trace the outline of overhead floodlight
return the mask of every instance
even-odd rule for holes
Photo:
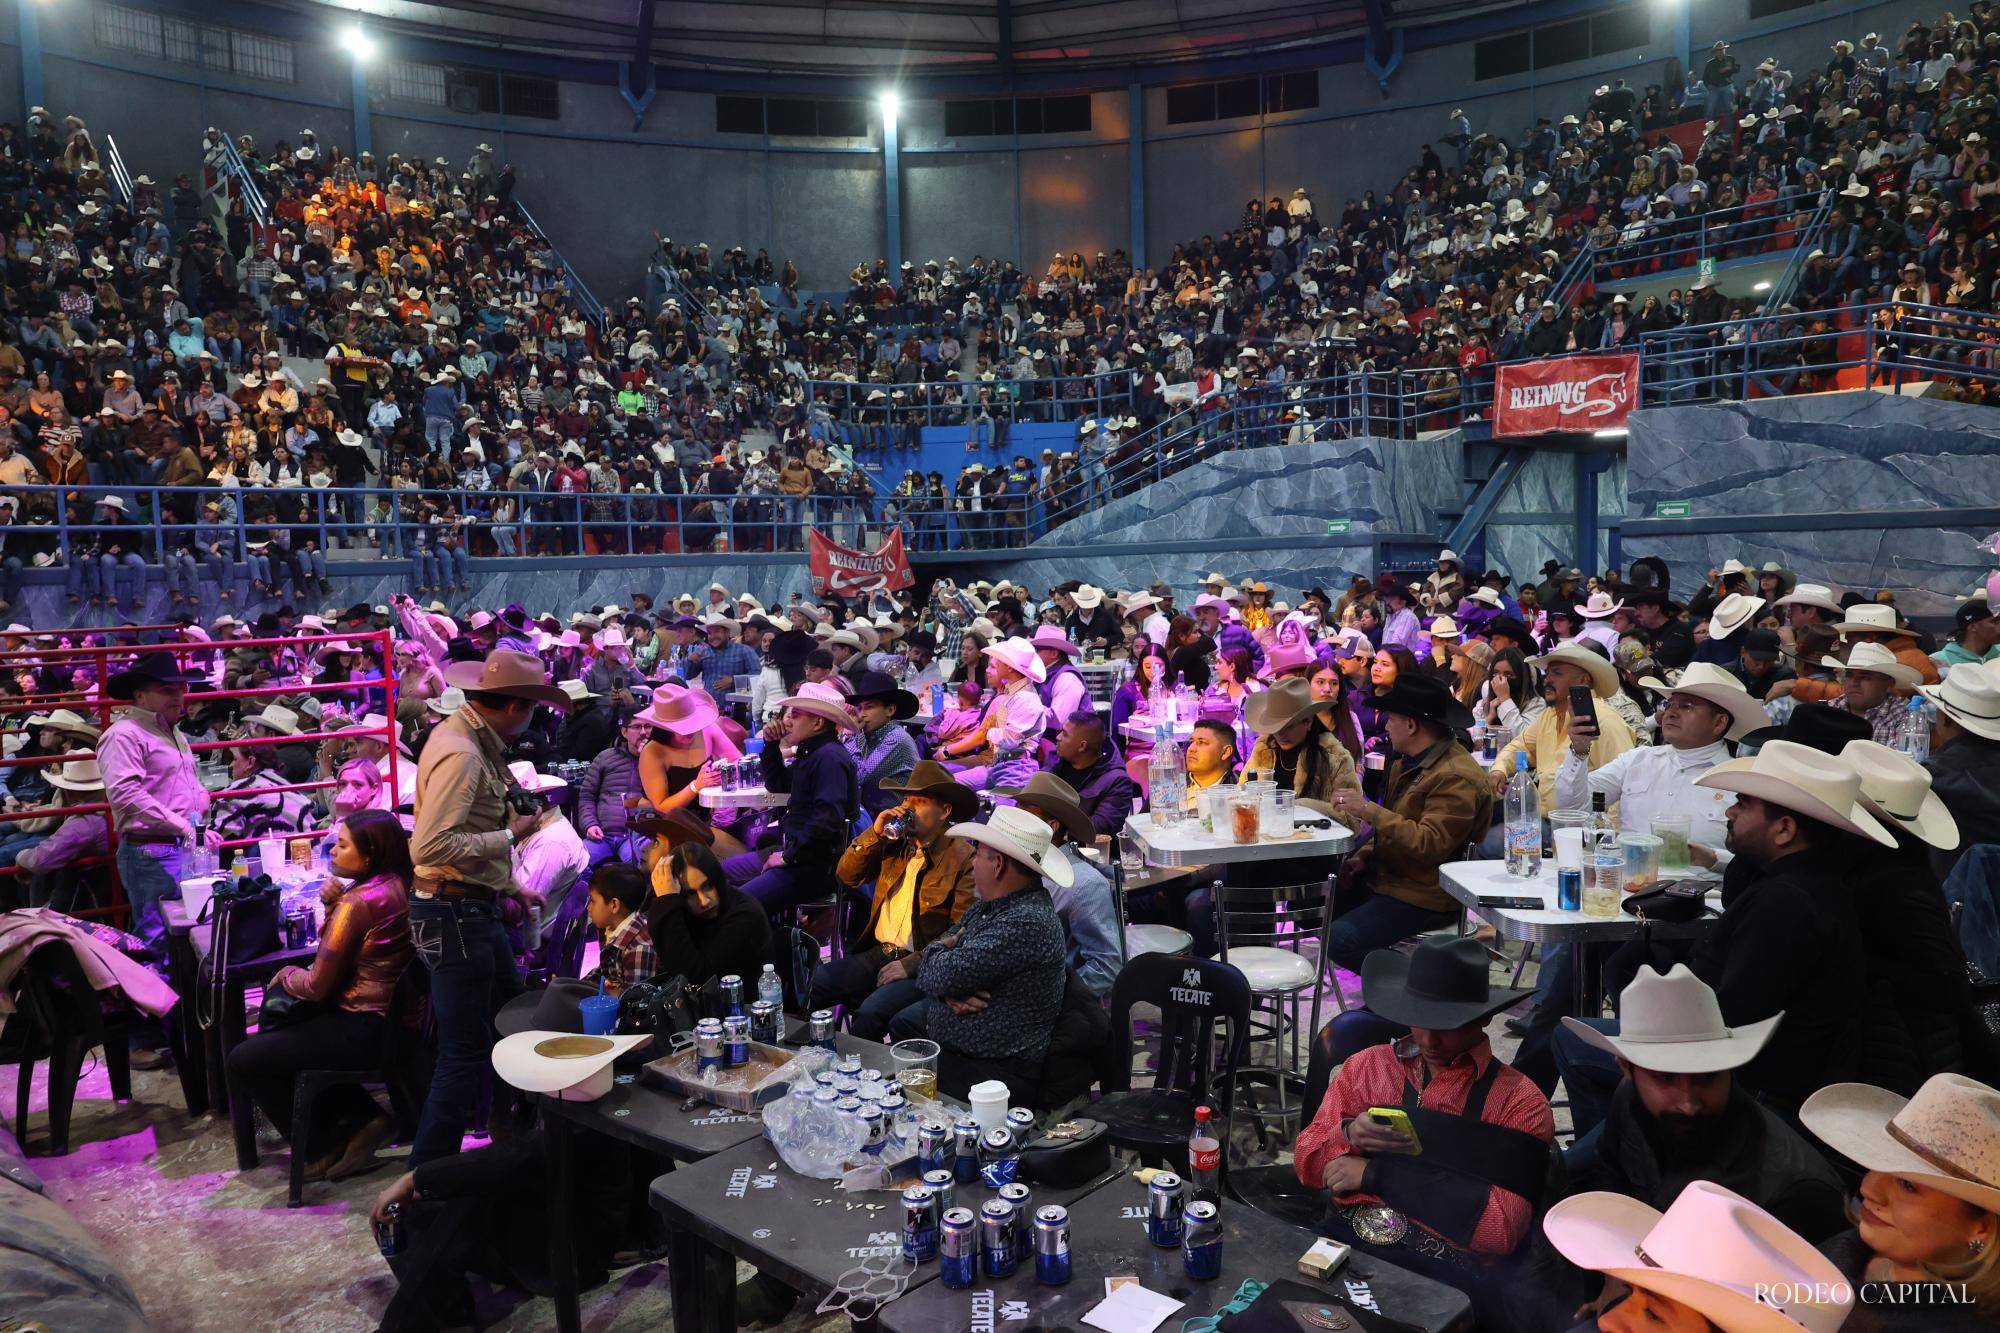
[[[372,38],[358,25],[351,25],[342,31],[340,38],[341,45],[358,61],[368,61],[375,54],[376,46]]]
[[[895,89],[887,89],[878,94],[878,102],[885,124],[893,124],[897,119],[900,108],[900,95]]]
[[[1754,284],[1753,291],[1762,292],[1770,290],[1772,284],[1768,281],[1761,281]]]

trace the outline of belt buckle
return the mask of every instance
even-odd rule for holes
[[[1357,1207],[1349,1216],[1350,1225],[1363,1240],[1375,1245],[1389,1245],[1401,1242],[1408,1231],[1408,1220],[1399,1210],[1383,1205]]]

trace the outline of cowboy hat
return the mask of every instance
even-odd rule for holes
[[[1045,624],[1038,627],[1029,644],[1038,651],[1045,649],[1053,650],[1073,659],[1081,657],[1083,649],[1070,640],[1059,626]]]
[[[1942,800],[1933,792],[1931,772],[1906,754],[1870,739],[1852,741],[1840,752],[1861,777],[1861,803],[1874,814],[1938,850],[1947,852],[1955,850],[1962,842],[1958,826]]]
[[[1615,601],[1608,592],[1600,591],[1590,595],[1585,604],[1575,612],[1584,619],[1598,619],[1607,618],[1625,607],[1623,600]]]
[[[1038,685],[1047,679],[1047,669],[1030,642],[1021,638],[1005,638],[989,644],[984,651],[985,657],[999,661]]]
[[[878,671],[864,671],[856,681],[848,700],[850,704],[865,701],[879,702],[889,707],[895,719],[902,719],[914,716],[918,710],[918,700],[912,692],[899,687],[891,675]]]
[[[666,684],[656,688],[649,706],[633,715],[633,719],[654,728],[680,736],[691,735],[716,722],[718,715],[716,704],[707,694],[680,686]]]
[[[1081,610],[1092,611],[1102,605],[1105,595],[1102,589],[1093,585],[1085,584],[1078,588],[1071,594],[1073,603]]]
[[[1709,634],[1712,639],[1727,638],[1749,623],[1762,606],[1762,599],[1750,595],[1732,593],[1718,601],[1709,622]]]
[[[948,803],[955,821],[961,822],[972,818],[978,810],[978,796],[972,789],[957,781],[950,771],[932,760],[920,760],[914,766],[907,780],[900,784],[885,781],[879,784],[881,791],[928,796]]]
[[[45,771],[43,777],[52,786],[73,791],[100,790],[104,784],[98,762],[93,759],[79,759],[69,761],[52,770]]]
[[[1839,757],[1791,741],[1773,740],[1762,747],[1755,757],[1723,761],[1695,780],[1695,785],[1752,796],[1792,812],[1865,837],[1883,846],[1895,846],[1893,835],[1859,804],[1860,778],[1852,765]]]
[[[994,794],[1014,798],[1015,803],[1055,817],[1059,820],[1073,843],[1087,847],[1093,845],[1097,836],[1096,828],[1081,806],[1074,788],[1051,772],[1036,772],[1022,786],[993,788]]]
[[[1552,1206],[1543,1221],[1543,1230],[1556,1250],[1571,1263],[1668,1298],[1696,1312],[1725,1333],[1833,1333],[1844,1321],[1853,1302],[1854,1287],[1831,1261],[1759,1206],[1713,1182],[1697,1179],[1686,1186],[1665,1213],[1627,1195],[1603,1191],[1582,1192]],[[1770,1294],[1780,1289],[1791,1298],[1780,1306]]]
[[[572,703],[580,702],[584,699],[598,697],[590,691],[586,682],[578,678],[569,678],[558,682],[557,686]]]
[[[240,720],[244,726],[254,725],[264,727],[275,733],[286,735],[298,735],[300,730],[298,715],[294,710],[277,704],[267,704],[260,712],[246,715]]]
[[[539,657],[511,649],[499,648],[489,652],[483,660],[448,663],[442,673],[446,683],[466,690],[526,699],[564,711],[568,710],[571,700],[562,690],[549,684]]]
[[[1063,851],[1054,845],[1052,833],[1042,819],[1030,811],[1009,807],[997,807],[984,823],[963,822],[949,826],[948,835],[989,846],[1009,858],[1031,868],[1060,887],[1068,887],[1074,882],[1074,871]]]
[[[1918,686],[1918,692],[1935,703],[1954,722],[1977,735],[1987,739],[2000,740],[2000,679],[1977,663],[1962,663],[1949,668],[1940,684]]]
[[[112,674],[106,681],[106,692],[113,699],[130,700],[141,684],[194,684],[206,682],[203,674],[183,672],[175,658],[167,651],[151,651],[139,655],[126,670]]]
[[[1442,681],[1426,676],[1401,676],[1388,692],[1375,698],[1374,706],[1378,711],[1409,717],[1418,721],[1460,731],[1469,730],[1474,720],[1469,710],[1456,698]]]
[[[1745,746],[1761,746],[1775,740],[1786,740],[1837,756],[1851,740],[1868,738],[1873,732],[1868,720],[1843,709],[1821,704],[1797,704],[1783,724],[1758,728],[1737,739]]]
[[[1843,611],[1831,588],[1825,585],[1799,583],[1788,593],[1776,599],[1774,606],[1799,605],[1814,607],[1838,614]]]
[[[1671,685],[1655,677],[1644,677],[1637,682],[1641,687],[1663,696],[1679,693],[1696,697],[1724,711],[1732,720],[1724,739],[1741,740],[1753,728],[1770,726],[1770,717],[1764,705],[1752,697],[1733,674],[1711,663],[1695,662],[1685,668],[1676,682]]]
[[[522,1091],[553,1095],[557,1100],[591,1101],[603,1097],[614,1085],[613,1062],[626,1051],[652,1041],[652,1033],[610,1036],[583,1035],[530,1029],[505,1037],[493,1049],[492,1060],[496,1074],[505,1082]]]
[[[426,700],[424,705],[426,709],[442,716],[450,716],[464,706],[465,700],[463,690],[457,687],[448,687],[435,698]]]
[[[511,763],[507,766],[507,771],[517,786],[523,790],[540,794],[567,789],[568,783],[563,778],[539,772],[535,769],[532,762],[523,760]]]
[[[1428,633],[1433,640],[1457,640],[1462,634],[1456,622],[1450,616],[1438,616],[1432,620],[1428,628]]]
[[[1575,642],[1564,642],[1544,655],[1531,659],[1534,665],[1545,672],[1550,664],[1567,663],[1581,669],[1589,676],[1594,693],[1601,698],[1607,698],[1616,693],[1619,683],[1616,669],[1608,659]]]
[[[838,727],[856,731],[860,724],[845,702],[845,697],[836,685],[809,682],[800,686],[800,694],[778,700],[778,707],[786,709],[795,709],[823,718]]]
[[[72,710],[59,708],[45,715],[31,715],[26,720],[26,725],[32,728],[50,728],[86,736],[94,740],[101,736],[100,728]]]
[[[1800,1122],[1830,1148],[1868,1170],[1892,1174],[1941,1191],[1988,1212],[2000,1212],[2000,1092],[1958,1073],[1934,1074],[1908,1099],[1884,1089],[1860,1083],[1836,1083],[1816,1091],[1800,1108]]]
[[[1260,736],[1273,735],[1310,716],[1323,705],[1312,697],[1310,685],[1306,679],[1294,676],[1277,682],[1267,689],[1252,696],[1244,706],[1244,721],[1249,730]]]
[[[1299,636],[1282,639],[1267,651],[1264,673],[1267,679],[1276,679],[1288,672],[1318,667],[1318,657],[1312,645]]]
[[[1736,1069],[1756,1058],[1783,1019],[1783,1012],[1757,1022],[1733,1027],[1725,1025],[1715,992],[1681,962],[1663,975],[1649,965],[1641,968],[1619,997],[1619,1033],[1607,1034],[1575,1018],[1565,1017],[1564,1026],[1588,1044],[1652,1072],[1664,1074],[1704,1074]]]
[[[401,733],[401,726],[381,713],[371,712],[363,715],[354,723],[356,729],[384,732],[388,735],[398,753],[407,758],[414,758]],[[362,739],[381,739],[378,737],[366,737]]]
[[[1149,592],[1135,592],[1123,602],[1123,615],[1130,616],[1157,607],[1161,601],[1159,597]]]
[[[1902,688],[1914,688],[1922,683],[1922,673],[1915,668],[1902,663],[1894,652],[1879,643],[1864,641],[1853,645],[1845,662],[1832,657],[1822,657],[1819,665],[1838,671],[1867,671],[1887,676]]]
[[[1364,1003],[1370,1011],[1392,1022],[1425,1029],[1450,1030],[1478,1022],[1530,995],[1531,990],[1493,989],[1489,981],[1489,961],[1483,945],[1469,936],[1444,940],[1425,940],[1409,955],[1390,949],[1376,949],[1365,957],[1362,971]]]
[[[1898,624],[1895,608],[1882,603],[1862,602],[1849,607],[1846,612],[1846,618],[1833,626],[1844,637],[1852,633],[1869,633],[1892,634],[1905,633]]]

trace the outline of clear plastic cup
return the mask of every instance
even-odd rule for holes
[[[1662,856],[1662,839],[1649,834],[1627,831],[1619,833],[1618,844],[1623,860],[1623,887],[1626,892],[1635,892],[1655,886],[1659,881]]]
[[[1228,805],[1230,818],[1230,835],[1233,842],[1239,845],[1255,844],[1260,840],[1263,805],[1261,794],[1254,790],[1254,783],[1252,788],[1240,788],[1231,794]]]
[[[1551,812],[1546,818],[1552,834],[1552,844],[1560,868],[1581,868],[1581,847],[1589,841],[1587,831],[1592,827],[1593,817],[1590,811],[1560,810]],[[1562,848],[1573,842],[1577,849],[1577,855],[1567,860],[1562,859]],[[1578,836],[1567,841],[1563,836],[1566,830],[1574,831]]]
[[[1664,875],[1692,869],[1689,847],[1691,835],[1691,819],[1686,816],[1663,816],[1652,819],[1650,833],[1661,841],[1659,868]]]
[[[938,1043],[929,1039],[913,1038],[896,1042],[891,1048],[896,1080],[908,1097],[935,1100],[937,1085],[937,1065],[940,1049]]]
[[[1617,918],[1620,912],[1625,858],[1618,848],[1597,850],[1585,859],[1580,908],[1586,916],[1602,919]]]
[[[1282,837],[1295,829],[1296,795],[1291,789],[1276,788],[1264,804],[1263,811],[1264,822],[1269,832]]]

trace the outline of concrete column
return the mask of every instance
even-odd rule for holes
[[[1144,163],[1145,96],[1143,86],[1135,82],[1128,85],[1129,239],[1128,249],[1134,269],[1146,268],[1145,168]]]

